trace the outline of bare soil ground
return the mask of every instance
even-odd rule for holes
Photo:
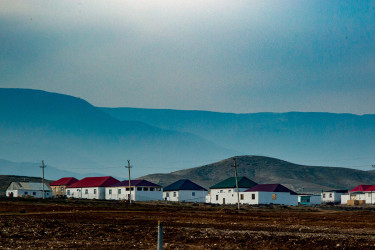
[[[145,203],[130,204],[114,201],[46,200],[19,200],[1,199],[0,204],[0,248],[14,249],[19,248],[25,249],[34,248],[60,248],[101,249],[105,248],[118,249],[156,249],[158,220],[164,223],[164,249],[300,249],[304,248],[331,249],[352,249],[375,248],[375,211],[370,208],[353,209],[329,207],[325,208],[312,208],[298,207],[292,208],[283,206],[243,207],[241,211],[237,213],[234,206],[218,206],[187,204]]]

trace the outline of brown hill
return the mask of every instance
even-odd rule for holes
[[[247,177],[258,183],[280,183],[288,187],[297,192],[318,192],[329,189],[351,189],[360,184],[375,184],[375,173],[372,171],[364,171],[346,168],[334,167],[325,167],[300,165],[273,158],[261,156],[236,156],[238,175]],[[153,174],[140,177],[162,185],[167,185],[181,178],[187,178],[207,188],[228,177],[234,176],[233,157],[228,159],[199,167],[182,170],[166,174]]]

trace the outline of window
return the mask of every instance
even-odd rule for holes
[[[77,192],[81,191],[79,190],[81,189],[77,189]]]
[[[192,192],[192,196],[195,196],[195,192]]]
[[[88,194],[88,189],[85,189],[85,194]]]
[[[252,200],[255,200],[255,194],[252,194]]]
[[[25,195],[29,194],[27,193],[29,192],[25,192]]]
[[[142,191],[142,188],[141,187],[137,187],[137,191]]]
[[[67,190],[67,195],[70,195],[70,190]]]
[[[216,195],[216,199],[218,202],[219,198],[219,195]]]
[[[33,195],[36,195],[36,192],[33,192]]]
[[[332,198],[332,193],[330,193],[329,196],[329,198]]]
[[[134,187],[130,187],[132,188],[129,190],[134,191]]]
[[[176,197],[177,196],[176,192],[173,192],[173,197]]]
[[[276,200],[276,194],[272,194],[272,199],[275,200]]]
[[[145,187],[144,186],[143,191],[148,191],[148,189],[149,188]]]
[[[129,191],[129,188],[126,188],[126,191]]]
[[[232,190],[228,190],[228,193],[231,193]]]
[[[98,193],[97,192],[96,188],[95,190],[94,188],[94,194]]]
[[[109,194],[112,194],[112,189],[109,189]]]
[[[57,192],[57,187],[55,187],[55,192]]]
[[[223,193],[223,190],[220,190],[220,193]]]
[[[118,189],[118,194],[121,194],[121,189]]]
[[[240,194],[240,200],[244,200],[244,194]]]
[[[154,191],[154,188],[152,187],[150,187],[150,191]]]
[[[166,197],[169,197],[169,192],[167,192],[166,195]]]
[[[64,192],[64,187],[61,187],[60,191],[61,189],[61,192]]]
[[[323,198],[326,198],[326,194],[323,194]]]
[[[371,197],[371,195],[372,194],[368,193],[368,197]]]
[[[161,188],[156,188],[156,191],[161,191]]]

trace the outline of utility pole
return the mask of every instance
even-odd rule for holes
[[[124,167],[127,168],[128,168],[129,183],[129,193],[130,191],[129,196],[129,202],[132,203],[131,200],[131,183],[130,172],[130,168],[132,168],[132,166],[130,166],[130,160],[127,160],[128,164],[129,165]]]
[[[44,160],[42,160],[42,166],[39,167],[42,168],[42,190],[43,192],[42,197],[44,200],[45,196],[44,183],[44,170],[47,166],[44,165]]]
[[[236,187],[237,191],[238,207],[238,212],[240,209],[240,205],[239,192],[238,187],[237,172],[236,160],[237,159],[233,158],[234,162],[235,175]]]

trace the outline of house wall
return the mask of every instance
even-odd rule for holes
[[[105,199],[105,187],[86,187],[82,188],[66,188],[66,193],[67,197],[75,198],[90,199]],[[70,194],[67,193],[71,192],[70,193]]]
[[[210,194],[207,198],[211,200],[205,202],[216,204],[237,204],[237,199],[238,201],[237,195],[236,188],[223,188],[221,189],[212,189],[210,190]],[[243,192],[249,188],[239,188],[239,193]]]
[[[328,192],[322,192],[322,203],[341,203],[341,196],[345,194],[344,193]]]
[[[158,200],[162,200],[163,198],[163,192],[162,188],[157,188],[153,187],[153,191],[150,190],[150,187],[132,187],[133,189],[131,192],[131,199],[137,201],[145,201]],[[107,187],[105,193],[105,195],[106,199],[113,200],[128,200],[128,195],[129,197],[130,191],[125,189],[129,188],[127,187]],[[141,190],[138,189],[140,188]]]
[[[321,199],[321,195],[298,195],[298,202],[299,204],[308,205],[317,205],[322,203]],[[310,201],[311,202],[305,203],[301,202],[301,197],[309,197]]]
[[[208,191],[192,190],[180,190],[178,191],[164,191],[163,194],[163,199],[169,201],[191,202],[202,202],[202,203],[206,202],[206,196],[208,193]]]
[[[349,194],[347,195],[342,195],[341,198],[341,202],[339,203],[343,204],[347,204],[347,201],[351,199]]]
[[[244,199],[239,201],[241,202],[239,203],[246,204],[254,205],[259,204],[271,204],[290,205],[297,206],[298,204],[298,196],[296,195],[291,195],[290,193],[286,192],[241,192],[240,195],[242,194],[244,195]],[[253,199],[253,195],[254,193],[255,197]]]
[[[54,196],[56,197],[61,196],[65,196],[66,194],[66,186],[51,186],[52,191]]]
[[[6,196],[9,197],[11,196],[11,193],[13,193],[13,197],[23,197],[27,195],[30,196],[37,198],[43,198],[43,191],[41,190],[7,190],[6,192]],[[52,196],[52,191],[46,190],[45,191],[45,198],[51,198]]]
[[[341,204],[347,204],[347,200],[365,200],[365,203],[368,204],[375,204],[375,193],[373,192],[363,192],[359,193],[350,193],[350,195],[342,195],[341,198]]]

